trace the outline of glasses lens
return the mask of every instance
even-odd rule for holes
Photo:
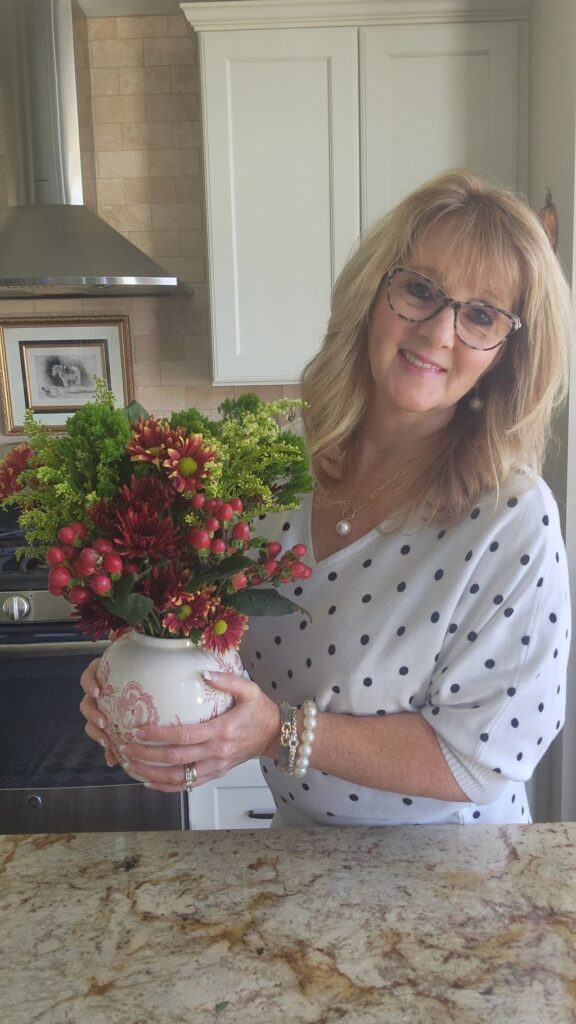
[[[513,320],[505,314],[490,306],[479,303],[466,303],[459,309],[456,323],[458,336],[466,343],[473,347],[480,348],[490,348],[502,343],[515,325]]]
[[[404,269],[399,269],[394,272],[389,281],[389,301],[393,310],[403,317],[415,321],[425,320],[434,315],[444,304],[444,295],[434,284],[431,280],[420,274]]]

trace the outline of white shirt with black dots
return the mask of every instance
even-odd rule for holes
[[[279,809],[273,825],[368,825],[422,823],[527,823],[531,818],[524,785],[564,722],[570,621],[568,573],[556,502],[541,478],[530,483],[524,473],[515,473],[497,497],[486,498],[461,524],[443,529],[422,527],[397,535],[376,528],[344,549],[315,564],[310,531],[311,495],[306,496],[300,509],[260,520],[260,536],[281,541],[285,547],[306,542],[313,577],[281,587],[281,592],[303,606],[312,618],[300,614],[252,619],[241,648],[245,668],[272,699],[295,705],[314,697],[319,710],[370,717],[405,712],[421,714],[434,729],[451,770],[470,802],[451,802],[362,787],[310,768],[303,780],[279,772],[270,759],[262,758],[262,769]]]

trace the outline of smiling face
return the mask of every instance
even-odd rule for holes
[[[459,340],[454,329],[454,311],[448,306],[431,319],[417,323],[404,320],[391,309],[388,301],[386,283],[382,284],[372,311],[367,337],[369,361],[373,384],[373,397],[377,411],[388,417],[392,416],[399,426],[417,422],[420,427],[431,433],[441,428],[452,419],[459,400],[474,388],[479,379],[501,356],[504,346],[488,351],[469,348]],[[429,277],[456,301],[480,300],[513,312],[516,298],[512,286],[504,282],[497,272],[480,280],[471,280],[464,264],[455,258],[451,238],[453,232],[449,223],[432,226],[407,261],[408,267]]]

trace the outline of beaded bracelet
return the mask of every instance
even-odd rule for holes
[[[292,773],[296,777],[301,778],[306,774],[310,761],[317,723],[317,708],[314,700],[306,700],[302,706],[304,714],[303,724],[304,728],[301,736],[296,755],[295,763]]]

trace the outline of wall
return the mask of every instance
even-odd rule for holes
[[[210,328],[202,150],[202,133],[196,39],[183,15],[170,16],[92,18],[76,24],[76,55],[85,202],[131,241],[194,288],[194,297],[139,297],[104,299],[76,299],[0,300],[0,318],[11,316],[74,315],[108,313],[129,314],[136,397],[149,411],[158,414],[194,405],[213,414],[222,400],[248,388],[214,387],[210,384]],[[295,387],[254,387],[264,399],[295,394]],[[3,164],[4,142],[0,125],[0,205],[7,205]],[[0,436],[0,445],[17,440]]]

